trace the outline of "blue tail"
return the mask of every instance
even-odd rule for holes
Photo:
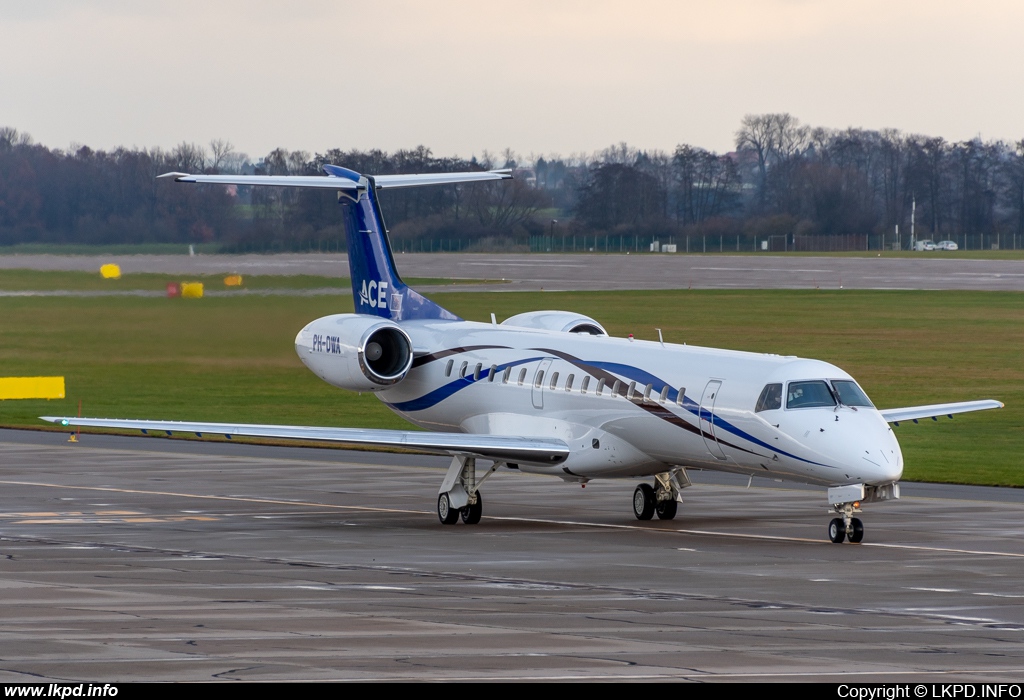
[[[339,196],[346,233],[355,313],[373,315],[396,321],[423,319],[461,320],[457,316],[408,287],[398,274],[377,199],[374,179],[337,166],[324,165],[324,170],[331,176],[348,178],[359,183],[360,187],[350,193],[342,191]]]

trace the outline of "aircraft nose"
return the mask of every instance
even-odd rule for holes
[[[897,482],[901,477],[903,470],[903,456],[899,445],[892,430],[880,415],[862,411],[856,414],[841,415],[838,424],[842,426],[831,450],[835,465],[840,465],[846,478],[867,484],[880,484]]]

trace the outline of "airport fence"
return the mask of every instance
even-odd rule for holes
[[[802,235],[776,235],[761,237],[737,235],[644,236],[618,235],[561,235],[473,238],[440,238],[392,239],[392,248],[397,253],[479,252],[560,253],[727,253],[841,252],[911,250],[910,237],[889,234]],[[301,252],[346,253],[345,238],[331,238],[312,241],[267,241],[227,243],[221,245],[218,252],[231,254]],[[951,240],[962,250],[1016,250],[1024,248],[1024,235],[996,234],[968,234],[944,236],[932,240]]]

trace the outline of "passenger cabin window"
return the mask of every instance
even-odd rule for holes
[[[478,363],[475,368],[473,376],[474,381],[478,381],[480,378],[482,367],[482,363]]]
[[[611,395],[613,398],[620,395],[621,384],[621,380],[616,380],[613,385],[611,391]]]
[[[684,405],[685,393],[685,387],[680,387],[677,393],[677,397],[676,401],[677,405],[682,406]]]
[[[461,378],[465,378],[467,371],[468,366],[468,362],[464,361],[461,365],[460,370],[460,376]]]
[[[554,372],[551,377],[550,386],[550,390],[554,390],[556,387],[559,375],[559,372]]]
[[[603,395],[603,391],[605,387],[606,382],[607,381],[603,378],[599,380],[597,388],[595,393],[599,396]]]
[[[453,359],[450,359],[446,365],[445,374],[446,377],[450,377],[453,369],[454,361]]]
[[[581,385],[581,393],[586,395],[590,381],[590,375],[585,376]]]
[[[544,374],[544,370],[539,370],[536,375],[535,380],[534,387],[539,389],[542,385]]]
[[[855,407],[874,407],[872,403],[860,387],[855,382],[847,380],[832,380],[832,385],[836,392],[841,403],[846,406]]]
[[[497,365],[492,365],[489,370],[488,381],[493,383],[497,370]]]
[[[782,383],[770,384],[765,386],[758,400],[755,408],[755,412],[780,409],[782,406]]]
[[[663,404],[666,402],[669,390],[669,386],[665,385],[662,390],[659,397],[659,403]]]
[[[836,406],[836,401],[827,383],[821,379],[812,381],[790,382],[788,386],[787,404],[787,409],[817,407],[832,407]]]
[[[502,383],[507,384],[511,375],[512,367],[510,366],[505,369],[503,374]]]
[[[574,381],[574,374],[570,374],[566,380],[565,391],[567,392],[571,391],[572,386]]]
[[[518,381],[518,386],[523,386],[524,384],[527,373],[527,368],[522,368],[519,374]]]
[[[650,396],[653,389],[653,384],[648,384],[645,388],[643,398],[643,403],[650,403]]]
[[[626,392],[626,397],[628,400],[632,400],[637,397],[635,397],[635,392],[636,382],[634,381],[630,383]]]

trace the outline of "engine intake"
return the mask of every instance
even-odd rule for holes
[[[607,331],[595,320],[577,313],[554,310],[534,311],[516,315],[504,320],[501,325],[544,330],[600,336],[608,336]]]
[[[394,322],[374,316],[351,314],[338,314],[317,319],[298,332],[295,341],[296,351],[304,364],[322,379],[335,386],[356,391],[377,391],[391,386],[404,379],[412,365],[413,358],[412,343],[408,335]]]

